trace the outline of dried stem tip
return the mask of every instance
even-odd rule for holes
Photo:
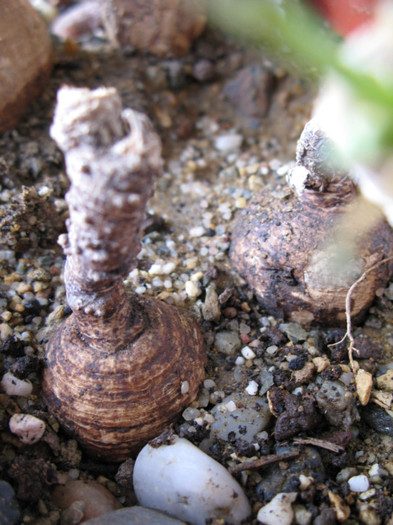
[[[67,242],[63,241],[67,255],[84,260],[79,261],[88,280],[97,280],[126,274],[135,261],[135,257],[139,251],[140,229],[147,201],[153,193],[153,180],[160,172],[162,164],[160,142],[149,121],[144,115],[129,109],[122,111],[120,98],[114,89],[101,88],[93,90],[65,87],[58,93],[58,102],[51,134],[65,154],[67,172],[71,181],[71,188],[66,198],[70,209],[69,233]]]

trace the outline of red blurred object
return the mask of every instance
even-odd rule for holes
[[[371,19],[379,0],[308,0],[324,18],[329,21],[333,29],[342,36],[346,36],[359,26]]]

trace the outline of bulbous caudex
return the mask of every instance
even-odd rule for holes
[[[205,0],[101,0],[102,8],[102,19],[109,37],[114,44],[122,48],[133,47],[144,52],[149,52],[163,57],[180,56],[188,52],[194,39],[198,37],[205,27],[206,17]]]
[[[254,197],[248,206],[239,215],[233,231],[230,254],[233,265],[254,291],[261,305],[271,314],[300,324],[346,325],[345,302],[349,288],[361,275],[378,262],[393,255],[393,231],[384,219],[379,218],[375,225],[363,218],[364,226],[353,225],[350,220],[358,205],[357,190],[351,178],[334,163],[332,154],[333,142],[328,139],[312,119],[305,127],[297,146],[296,165],[287,179],[295,191],[288,199],[276,199],[262,192]],[[389,262],[368,273],[366,277],[355,289],[352,295],[351,318],[354,323],[360,322],[374,299],[376,290],[385,286],[393,273],[393,265]]]
[[[120,98],[114,89],[101,88],[93,90],[65,87],[60,90],[51,134],[63,151],[71,186],[66,198],[69,206],[68,234],[60,239],[66,253],[65,282],[68,301],[73,313],[50,338],[46,354],[47,364],[43,381],[43,392],[48,408],[88,452],[107,460],[120,461],[139,450],[147,441],[158,435],[175,416],[196,397],[199,384],[203,377],[205,356],[203,341],[197,325],[189,316],[162,302],[136,295],[127,296],[122,279],[135,265],[135,259],[140,249],[140,241],[146,204],[153,191],[154,178],[160,174],[162,162],[160,141],[146,116],[130,109],[122,111]]]

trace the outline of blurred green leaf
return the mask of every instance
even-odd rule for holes
[[[295,62],[305,76],[312,72],[322,75],[330,71],[336,73],[345,84],[355,103],[353,108],[358,108],[364,114],[353,118],[353,122],[362,123],[362,128],[357,130],[358,139],[352,140],[350,156],[357,152],[360,158],[364,157],[368,146],[374,149],[373,157],[377,157],[387,148],[393,148],[393,75],[386,74],[382,80],[366,70],[368,66],[360,68],[355,64],[350,64],[340,53],[342,40],[313,12],[298,0],[223,0],[208,0],[208,14],[210,21],[228,33],[247,42],[268,47],[285,60]]]
[[[283,57],[288,56],[303,68],[315,70],[319,73],[323,73],[325,69],[335,63],[338,47],[340,41],[339,37],[325,26],[320,18],[295,0],[285,0],[279,3],[273,0],[209,0],[208,5],[208,14],[210,21],[217,25],[227,32],[250,43],[267,45]]]

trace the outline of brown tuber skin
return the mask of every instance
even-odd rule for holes
[[[180,56],[187,53],[194,39],[198,37],[205,27],[206,16],[205,11],[205,0],[101,0],[102,6],[102,20],[109,37],[114,44],[122,48],[134,47],[140,51],[152,53],[162,57]]]
[[[74,312],[51,337],[47,350],[47,365],[43,383],[44,397],[49,409],[67,430],[75,436],[87,451],[106,460],[121,461],[138,451],[147,441],[156,436],[195,398],[204,373],[205,352],[201,335],[195,322],[169,305],[150,298],[126,294],[122,279],[135,265],[135,259],[140,249],[140,241],[146,204],[153,191],[154,178],[160,174],[162,162],[160,141],[146,116],[129,109],[122,111],[120,99],[114,89],[101,88],[94,91],[66,87],[59,90],[57,107],[51,133],[64,153],[71,187],[66,197],[70,210],[67,236],[61,239],[66,255],[65,280],[68,302]]]
[[[53,59],[49,32],[43,20],[27,0],[1,1],[0,37],[0,132],[15,127],[25,113],[29,104],[45,86],[51,72]]]
[[[348,289],[362,274],[382,259],[393,256],[393,231],[384,219],[369,228],[355,228],[350,221],[341,220],[347,212],[355,211],[357,204],[357,191],[351,179],[330,161],[330,143],[315,123],[311,120],[305,127],[297,147],[297,164],[289,178],[298,194],[285,199],[277,200],[262,194],[257,195],[239,216],[232,235],[231,259],[235,268],[246,280],[255,293],[262,306],[273,315],[308,326],[312,324],[333,325],[346,325],[345,304]],[[393,264],[380,264],[376,271],[371,271],[352,293],[351,318],[354,323],[360,322],[374,299],[376,290],[385,286],[393,273]],[[357,251],[349,260],[339,261],[336,256],[349,247],[342,244],[335,250],[335,239],[353,241]]]

